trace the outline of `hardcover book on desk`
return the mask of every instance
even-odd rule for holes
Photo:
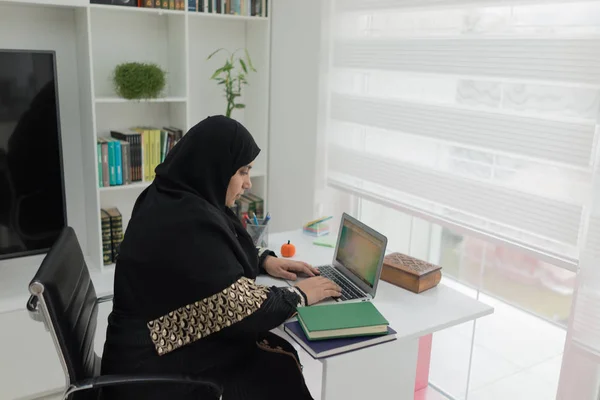
[[[311,341],[306,337],[303,330],[298,321],[292,321],[284,324],[284,331],[288,334],[315,359],[323,358],[350,352],[360,349],[391,341],[396,339],[396,331],[388,326],[386,335],[370,336],[350,337],[334,339]]]
[[[371,302],[349,302],[340,304],[340,303],[298,308],[298,320],[306,336],[310,340],[319,340],[348,337],[385,335],[388,331],[388,322],[381,314]]]

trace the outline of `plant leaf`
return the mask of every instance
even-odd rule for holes
[[[216,50],[207,57],[207,60],[211,59],[214,55],[223,50],[224,50],[224,48],[220,48]]]
[[[224,67],[220,67],[222,68],[217,69],[213,74],[210,79],[216,79],[220,73],[221,74],[224,70]]]
[[[248,71],[245,63],[243,59],[240,58],[239,60],[240,64],[241,65],[244,72],[245,73],[249,72]],[[243,75],[239,75],[242,77],[243,77]]]
[[[238,109],[244,109],[245,107],[245,105],[243,104],[235,104],[235,108]]]
[[[244,49],[245,53],[246,59],[251,70],[255,72],[257,72],[256,71],[252,63],[251,58],[247,49]]]

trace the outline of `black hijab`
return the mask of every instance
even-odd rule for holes
[[[119,306],[117,295],[120,286],[123,297],[144,305],[144,317],[154,318],[177,308],[210,296],[224,289],[243,276],[254,279],[258,273],[257,251],[250,237],[234,214],[225,205],[226,192],[230,179],[238,169],[252,162],[261,151],[250,134],[240,123],[222,115],[205,119],[189,130],[156,169],[156,178],[137,200],[120,249],[115,274],[115,306]],[[120,308],[131,309],[126,303]]]

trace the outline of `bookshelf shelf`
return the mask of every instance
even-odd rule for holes
[[[183,103],[187,102],[187,97],[166,97],[146,99],[136,99],[132,100],[118,97],[99,97],[95,99],[96,104],[116,104],[133,103],[131,104],[140,103]]]
[[[89,6],[91,10],[97,10],[117,12],[122,12],[146,14],[163,15],[180,15],[184,16],[186,13],[186,11],[178,10],[161,9],[140,7],[120,6],[106,5],[98,4],[90,4]]]
[[[107,192],[120,191],[127,190],[144,189],[149,186],[152,182],[135,182],[137,183],[132,183],[130,184],[113,186],[103,187],[99,187],[100,192]]]
[[[117,149],[107,153],[103,144],[117,132],[124,132],[136,127],[152,130],[180,130],[184,133],[206,117],[225,113],[226,105],[223,88],[210,79],[215,70],[223,66],[227,54],[221,53],[207,61],[208,55],[221,48],[228,50],[247,49],[257,71],[247,75],[249,85],[244,88],[241,99],[247,108],[234,110],[232,117],[240,122],[251,132],[262,151],[254,164],[252,194],[262,198],[267,210],[268,177],[269,117],[271,22],[270,17],[241,15],[95,4],[89,4],[89,0],[9,0],[10,6],[2,5],[6,1],[0,0],[0,13],[5,20],[24,21],[16,26],[26,26],[31,19],[37,23],[23,32],[36,32],[13,36],[9,48],[29,48],[41,40],[45,49],[56,51],[58,83],[61,102],[78,106],[77,111],[70,113],[65,106],[61,110],[61,128],[64,134],[63,155],[66,167],[66,206],[69,211],[69,221],[76,231],[92,270],[104,272],[112,267],[103,263],[103,237],[101,211],[116,208],[122,216],[123,232],[127,228],[137,197],[151,182],[136,182],[126,185],[99,187],[106,177],[104,167],[110,157],[115,157]],[[154,99],[130,100],[119,97],[114,90],[112,78],[116,66],[126,62],[154,63],[166,71],[167,82],[162,97]],[[164,143],[171,145],[172,139],[157,146],[149,140],[143,158],[155,166],[163,156]],[[0,30],[8,39],[11,25],[0,25]],[[262,10],[273,1],[262,0]],[[156,158],[156,148],[162,151]],[[155,139],[152,133],[146,137]]]
[[[90,4],[89,7],[97,12],[107,11],[114,12],[120,12],[145,14],[154,15],[177,15],[182,16],[186,14],[193,17],[222,19],[239,20],[262,21],[268,21],[270,17],[256,16],[251,16],[231,14],[224,14],[218,13],[189,11],[149,8],[139,7],[117,6],[97,4]]]
[[[196,18],[203,19],[201,18],[212,19],[239,20],[240,21],[268,21],[269,19],[268,17],[254,16],[247,16],[228,14],[223,14],[203,12],[188,12],[188,15],[193,18]]]

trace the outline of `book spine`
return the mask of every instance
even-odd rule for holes
[[[141,137],[141,136],[142,135],[139,135],[135,136],[135,173],[136,181],[142,181],[142,175],[141,171],[142,159]]]
[[[97,142],[97,159],[98,179],[99,187],[103,187],[102,166],[102,144],[99,142]]]
[[[112,243],[112,252],[113,262],[116,262],[118,255],[118,250],[123,238],[122,223],[122,217],[119,213],[119,215],[110,217],[110,224]]]
[[[165,141],[165,136],[166,132],[163,130],[161,130],[160,133],[160,153],[159,162],[162,162],[164,159],[165,153],[164,149]]]
[[[161,130],[159,129],[154,131],[154,163],[152,167],[152,171],[151,173],[152,179],[154,179],[156,174],[155,175],[155,170],[158,165],[160,164],[161,160]]]
[[[113,263],[112,250],[112,244],[111,227],[110,218],[107,213],[103,210],[101,210],[101,227],[102,233],[103,255],[103,264],[106,265]]]
[[[131,179],[130,172],[131,174],[130,161],[130,143],[126,141],[121,142],[122,156],[123,184],[131,184]]]
[[[148,143],[148,135],[146,131],[142,131],[141,134],[141,149],[142,149],[141,153],[142,161],[141,159],[142,167],[142,173],[143,179],[144,181],[148,180],[148,175],[147,170],[148,172],[147,163],[148,155],[147,151]]]
[[[110,176],[108,158],[108,144],[107,142],[103,142],[101,143],[102,151],[102,171],[103,183],[103,187],[107,187],[110,186]]]
[[[122,185],[123,183],[123,179],[122,156],[122,149],[121,142],[117,140],[113,141],[115,148],[115,181],[116,185]]]
[[[109,182],[111,187],[112,186],[116,185],[116,164],[115,149],[114,142],[109,140],[108,145],[108,161],[110,177]]]

